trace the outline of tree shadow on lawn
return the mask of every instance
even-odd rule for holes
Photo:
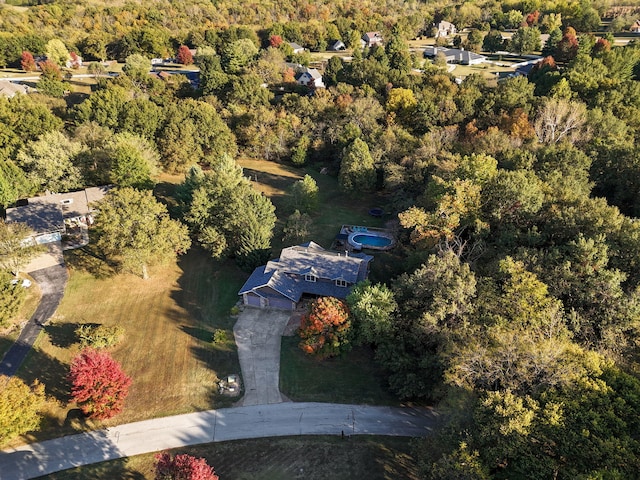
[[[64,405],[70,401],[70,385],[67,379],[67,375],[69,370],[69,366],[50,356],[37,348],[33,348],[25,361],[19,369],[16,375],[26,383],[30,385],[37,379],[45,386],[45,391],[47,395],[53,397]]]
[[[203,342],[208,343],[212,341],[213,332],[209,330],[204,328],[185,326],[184,325],[180,327],[181,330],[194,338]]]
[[[65,262],[71,269],[79,271],[84,271],[99,279],[111,277],[117,274],[117,264],[109,260],[103,255],[98,252],[96,246],[91,244],[77,249],[69,250],[65,252]]]
[[[56,347],[66,349],[79,342],[76,333],[76,329],[82,324],[78,323],[50,323],[44,326],[44,330],[49,336],[51,344]]]

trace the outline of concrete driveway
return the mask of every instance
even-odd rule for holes
[[[68,278],[68,273],[65,265],[56,264],[42,269],[30,272],[31,277],[36,281],[42,292],[42,298],[34,314],[26,324],[15,343],[7,352],[0,363],[0,374],[10,376],[14,375],[26,357],[43,328],[42,326],[56,311],[63,296]]]
[[[291,315],[291,311],[282,311],[253,308],[244,306],[234,327],[234,333],[240,362],[245,393],[239,404],[244,406],[280,403],[284,400],[279,390],[280,350],[282,334]]]
[[[428,408],[386,407],[313,403],[283,403],[271,405],[262,405],[214,410],[148,420],[59,438],[0,451],[0,478],[16,480],[29,479],[78,466],[145,453],[198,444],[252,438],[299,435],[391,435],[423,437],[429,435],[436,425],[437,414]]]

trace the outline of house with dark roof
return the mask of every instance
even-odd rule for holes
[[[328,296],[345,299],[355,284],[366,279],[369,272],[369,264],[373,257],[362,253],[335,252],[327,250],[313,242],[303,244],[283,249],[278,259],[271,260],[266,264],[255,269],[238,293],[242,298],[243,304],[263,308],[295,309],[298,303],[304,295],[315,297]]]
[[[346,45],[340,40],[339,39],[337,40],[330,40],[329,43],[327,50],[330,51],[342,51],[346,49]]]
[[[447,63],[467,65],[476,65],[487,61],[487,57],[476,53],[461,49],[447,48],[443,47],[427,46],[424,52],[424,57],[429,58],[435,58],[438,53],[442,53],[445,57]]]
[[[37,244],[45,244],[59,241],[66,232],[66,227],[77,226],[81,225],[86,226],[93,224],[92,214],[93,210],[92,204],[104,198],[110,187],[105,186],[101,187],[93,187],[80,191],[56,194],[51,194],[27,199],[27,205],[6,209],[6,222],[26,223],[34,233],[30,240]]]

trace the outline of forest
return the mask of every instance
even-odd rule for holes
[[[243,156],[301,167],[326,168],[355,199],[361,192],[376,192],[398,222],[398,245],[382,277],[357,287],[348,302],[354,319],[353,342],[371,345],[394,393],[404,400],[434,405],[446,414],[438,432],[415,446],[426,479],[636,479],[640,468],[640,162],[635,148],[640,138],[640,42],[616,46],[614,35],[640,18],[638,5],[589,0],[556,2],[537,0],[413,1],[209,2],[156,0],[110,4],[60,0],[0,4],[0,67],[26,70],[33,59],[44,56],[38,93],[0,99],[0,204],[7,209],[23,198],[47,191],[60,192],[110,183],[127,192],[152,189],[159,173],[184,176],[170,214],[188,226],[190,237],[217,258],[232,258],[249,271],[272,257],[271,244],[277,220],[304,241],[304,222],[313,220],[303,210],[283,219],[268,198],[254,191],[235,160]],[[477,73],[458,81],[437,58],[431,63],[409,49],[409,40],[432,34],[432,26],[443,19],[468,31],[458,42],[475,51],[538,51],[545,57],[526,75],[490,82]],[[287,42],[296,42],[311,51],[323,51],[338,38],[353,52],[349,59],[334,55],[321,67],[326,87],[310,91],[294,84],[291,62],[309,65],[309,54],[293,54]],[[175,57],[183,45],[195,50],[193,61],[200,71],[197,86],[179,74],[168,81],[149,75],[152,58]],[[91,93],[69,93],[64,62],[75,54],[93,64],[97,82]],[[359,49],[361,34],[370,31],[382,31],[384,46]],[[122,62],[122,74],[108,78],[99,65],[107,59]],[[517,41],[547,33],[546,43],[523,48]],[[497,32],[512,31],[515,37],[505,43]]]

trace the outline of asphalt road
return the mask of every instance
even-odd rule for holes
[[[44,325],[55,312],[63,296],[68,278],[68,273],[65,265],[57,265],[39,270],[30,273],[40,288],[42,293],[41,301],[32,317],[26,324],[15,343],[7,352],[0,363],[0,375],[13,376],[27,356]],[[4,478],[3,474],[0,470],[0,478]]]
[[[311,403],[279,403],[214,410],[148,420],[70,436],[0,451],[0,478],[16,480],[29,479],[78,466],[189,445],[242,439],[280,436],[309,435],[358,435],[427,436],[436,423],[437,414],[428,409]]]

